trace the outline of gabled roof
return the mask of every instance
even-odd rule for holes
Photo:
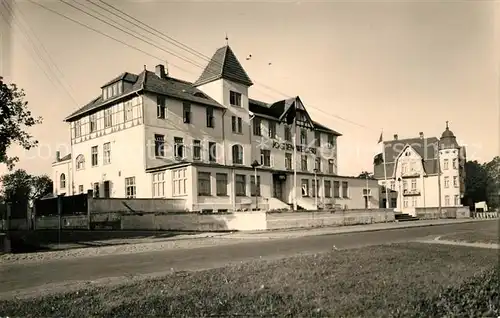
[[[291,105],[289,99],[280,101],[270,104],[260,101],[253,99],[249,99],[249,110],[257,116],[259,116],[279,122],[286,114],[289,110]],[[336,136],[342,136],[342,134],[316,122],[312,121],[315,129],[330,133]]]
[[[424,169],[427,174],[436,174],[438,165],[437,158],[438,153],[437,150],[438,140],[436,137],[424,138],[416,137],[418,138],[398,139],[384,142],[384,146],[386,162],[387,177],[392,178],[395,172],[396,162],[397,159],[401,153],[405,149],[407,145],[411,146],[419,155],[422,159]],[[374,165],[374,175],[376,179],[384,179],[384,166],[383,161]]]
[[[199,78],[194,84],[196,86],[202,85],[222,78],[243,84],[251,87],[253,83],[229,46],[226,45],[215,52],[211,59]]]
[[[138,75],[127,73],[126,78],[136,80],[131,87],[125,87],[122,94],[106,100],[102,100],[102,94],[94,99],[84,106],[67,117],[64,121],[72,121],[91,112],[96,111],[110,104],[136,93],[143,91],[165,95],[170,97],[193,102],[208,106],[219,108],[226,108],[205,94],[190,83],[182,80],[170,77],[163,79],[159,77],[153,72],[145,70]],[[114,79],[123,77],[123,74]]]

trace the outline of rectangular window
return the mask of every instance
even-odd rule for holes
[[[336,198],[340,198],[340,182],[338,181],[334,181],[334,197]]]
[[[253,121],[253,134],[256,136],[262,136],[261,125],[261,119],[259,118],[254,118]]]
[[[191,123],[191,104],[186,102],[184,102],[183,105],[183,119],[184,123]]]
[[[112,126],[112,114],[113,116],[112,110],[113,109],[109,108],[104,111],[104,127],[107,128]]]
[[[84,193],[84,186],[83,185],[79,185],[78,190],[79,188],[79,193],[82,194]]]
[[[240,145],[234,145],[232,148],[232,152],[233,164],[243,164],[243,147]]]
[[[334,174],[334,161],[333,159],[329,159],[328,162],[328,173],[330,174]]]
[[[166,117],[166,98],[163,96],[157,96],[157,118],[161,119],[165,119]]]
[[[193,143],[193,160],[201,160],[201,141],[199,140],[194,140]]]
[[[312,183],[311,196],[313,197],[317,197],[318,195],[318,193],[317,193],[319,189],[319,180],[314,181],[313,179],[311,185]]]
[[[290,142],[292,142],[292,134],[291,127],[287,125],[285,125],[284,128],[284,137],[285,141]]]
[[[455,195],[455,206],[460,206],[460,197],[459,195]]]
[[[458,161],[455,157],[452,162],[453,169],[457,169],[458,167]]]
[[[154,135],[155,141],[155,157],[164,157],[165,155],[165,147],[164,149],[165,143],[164,135],[156,134]]]
[[[302,179],[301,182],[301,192],[303,197],[305,197],[309,196],[309,180],[307,179]]]
[[[287,170],[291,170],[293,169],[292,166],[292,157],[293,157],[292,153],[285,153],[285,167]]]
[[[129,121],[133,119],[133,108],[132,101],[128,101],[124,103],[124,122]]]
[[[271,151],[269,150],[261,149],[261,162],[260,162],[262,166],[269,167],[271,166]]]
[[[453,184],[455,188],[458,188],[459,187],[458,180],[458,176],[453,176]]]
[[[444,159],[443,166],[443,170],[448,170],[449,168],[449,159]]]
[[[391,198],[391,208],[396,208],[397,206],[397,199],[395,198]],[[385,206],[384,207],[385,209]]]
[[[300,144],[302,145],[306,145],[308,144],[307,139],[307,130],[305,129],[301,129],[300,134]]]
[[[276,138],[276,123],[273,121],[269,121],[268,124],[269,124],[268,135],[269,137],[273,139]]]
[[[405,179],[403,182],[403,189],[404,191],[408,190],[408,183]]]
[[[208,144],[209,146],[209,150],[208,148],[209,154],[209,161],[212,162],[216,162],[217,160],[217,147],[215,142],[209,142]]]
[[[416,179],[412,179],[411,182],[411,190],[416,190],[417,186],[417,181]]]
[[[449,188],[450,184],[449,183],[449,178],[450,177],[446,176],[444,178],[444,186],[445,188]]]
[[[228,180],[227,174],[223,173],[217,173],[216,176],[216,190],[217,196],[227,196],[227,192]]]
[[[90,130],[91,133],[96,131],[97,129],[97,119],[96,114],[93,114],[89,116],[89,120]]]
[[[232,106],[236,106],[241,107],[241,94],[237,92],[231,91],[230,92],[230,103]]]
[[[91,151],[91,163],[93,167],[98,165],[98,146],[92,146]]]
[[[174,150],[175,158],[178,159],[183,159],[184,157],[184,151],[183,138],[179,137],[174,137]]]
[[[110,198],[110,190],[111,192],[110,185],[110,181],[104,181],[103,185],[104,189],[104,198]]]
[[[110,164],[111,162],[111,147],[110,142],[103,144],[103,164]]]
[[[255,185],[255,176],[251,176],[251,181],[250,179],[251,185],[251,196],[259,196],[261,195],[260,188],[260,176],[257,176],[257,185]]]
[[[157,172],[152,174],[153,198],[161,198],[165,197],[165,173],[166,172],[162,171],[161,172]]]
[[[328,146],[329,148],[333,148],[335,146],[334,135],[330,134],[328,134]]]
[[[237,196],[246,196],[246,176],[237,174],[236,176],[235,174],[235,192]]]
[[[232,132],[237,132],[237,118],[236,116],[232,116],[231,119],[232,128]]]
[[[401,167],[401,171],[402,173],[406,173],[407,171],[407,165],[406,163],[402,163]]]
[[[203,196],[210,196],[211,194],[211,174],[208,172],[198,172],[198,195]]]
[[[325,180],[324,183],[324,193],[325,191],[324,195],[326,198],[330,198],[331,196],[331,181],[327,180]]]
[[[390,189],[393,191],[395,191],[396,188],[395,181],[391,181],[390,184]]]
[[[408,202],[409,204],[408,199],[409,198],[404,198],[403,201],[403,206],[404,208],[408,208]]]
[[[450,197],[449,195],[445,195],[445,206],[450,206]]]
[[[315,133],[315,146],[317,147],[321,147],[321,133],[317,131]]]
[[[207,127],[212,128],[214,128],[214,121],[213,108],[211,107],[207,107],[206,110],[206,123]]]
[[[301,155],[301,169],[302,171],[306,171],[308,170],[307,167],[307,155]]]
[[[242,132],[242,118],[238,117],[237,120],[237,132],[241,134]]]
[[[348,182],[344,182],[346,181],[342,182],[342,197],[344,198],[348,198],[349,194],[349,191]]]
[[[125,178],[125,193],[127,198],[135,198],[136,196],[136,188],[135,177],[129,177]]]
[[[320,157],[316,157],[315,160],[315,168],[317,173],[321,172],[321,159]]]
[[[187,169],[185,168],[179,168],[181,169],[176,169],[172,170],[172,176],[173,186],[172,188],[173,196],[182,196],[186,195],[187,191]]]
[[[77,121],[76,120],[74,125],[75,129],[75,138],[80,137],[82,133],[81,124],[80,120]]]

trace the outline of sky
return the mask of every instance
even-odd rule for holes
[[[168,42],[129,24],[140,36],[158,47],[145,43],[57,0],[38,0],[45,6],[145,52],[138,51],[39,7],[27,0],[12,2],[15,15],[6,20],[0,15],[0,29],[2,40],[0,73],[6,82],[13,82],[24,89],[30,110],[36,115],[44,117],[44,123],[29,130],[40,142],[38,149],[27,152],[13,146],[8,154],[20,156],[21,160],[17,167],[34,174],[50,173],[56,150],[65,154],[69,141],[69,126],[62,121],[66,116],[99,95],[101,85],[125,71],[139,73],[145,66],[152,71],[157,64],[168,63],[170,76],[190,81],[196,81],[207,61],[176,46],[179,42],[209,57],[220,47],[225,45],[226,32],[231,47],[255,84],[250,90],[250,97],[268,102],[299,95],[313,119],[341,133],[338,142],[338,170],[340,175],[356,175],[364,170],[373,171],[373,156],[382,149],[377,143],[382,130],[386,140],[397,134],[402,138],[417,137],[420,131],[427,136],[441,136],[447,120],[459,143],[466,146],[468,159],[485,162],[500,154],[499,70],[500,36],[500,3],[491,1],[195,1],[105,1],[177,41]],[[86,0],[64,0],[99,17],[92,9],[122,23],[127,24]],[[98,0],[90,0],[102,7],[110,9]],[[3,6],[0,11],[5,14],[10,12]],[[171,51],[189,61],[173,56]],[[7,171],[0,166],[0,173]],[[252,60],[245,59],[251,53]]]

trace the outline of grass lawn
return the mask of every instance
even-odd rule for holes
[[[479,231],[466,231],[458,233],[454,233],[449,235],[445,235],[440,238],[442,240],[461,241],[473,243],[487,243],[500,244],[500,220],[496,222],[484,222],[484,227]]]
[[[499,316],[499,307],[492,307],[498,296],[499,279],[497,250],[413,243],[381,246],[339,251],[309,256],[300,256],[277,261],[255,261],[235,266],[197,272],[179,272],[166,277],[117,287],[97,288],[35,299],[0,302],[0,316],[21,317],[168,317],[248,316],[330,317],[372,316],[378,317],[481,316]]]

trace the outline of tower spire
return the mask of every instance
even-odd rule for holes
[[[228,39],[229,41],[228,36],[226,31],[225,36],[226,45],[228,45]]]
[[[449,127],[449,121],[446,121],[446,128],[448,131]]]

